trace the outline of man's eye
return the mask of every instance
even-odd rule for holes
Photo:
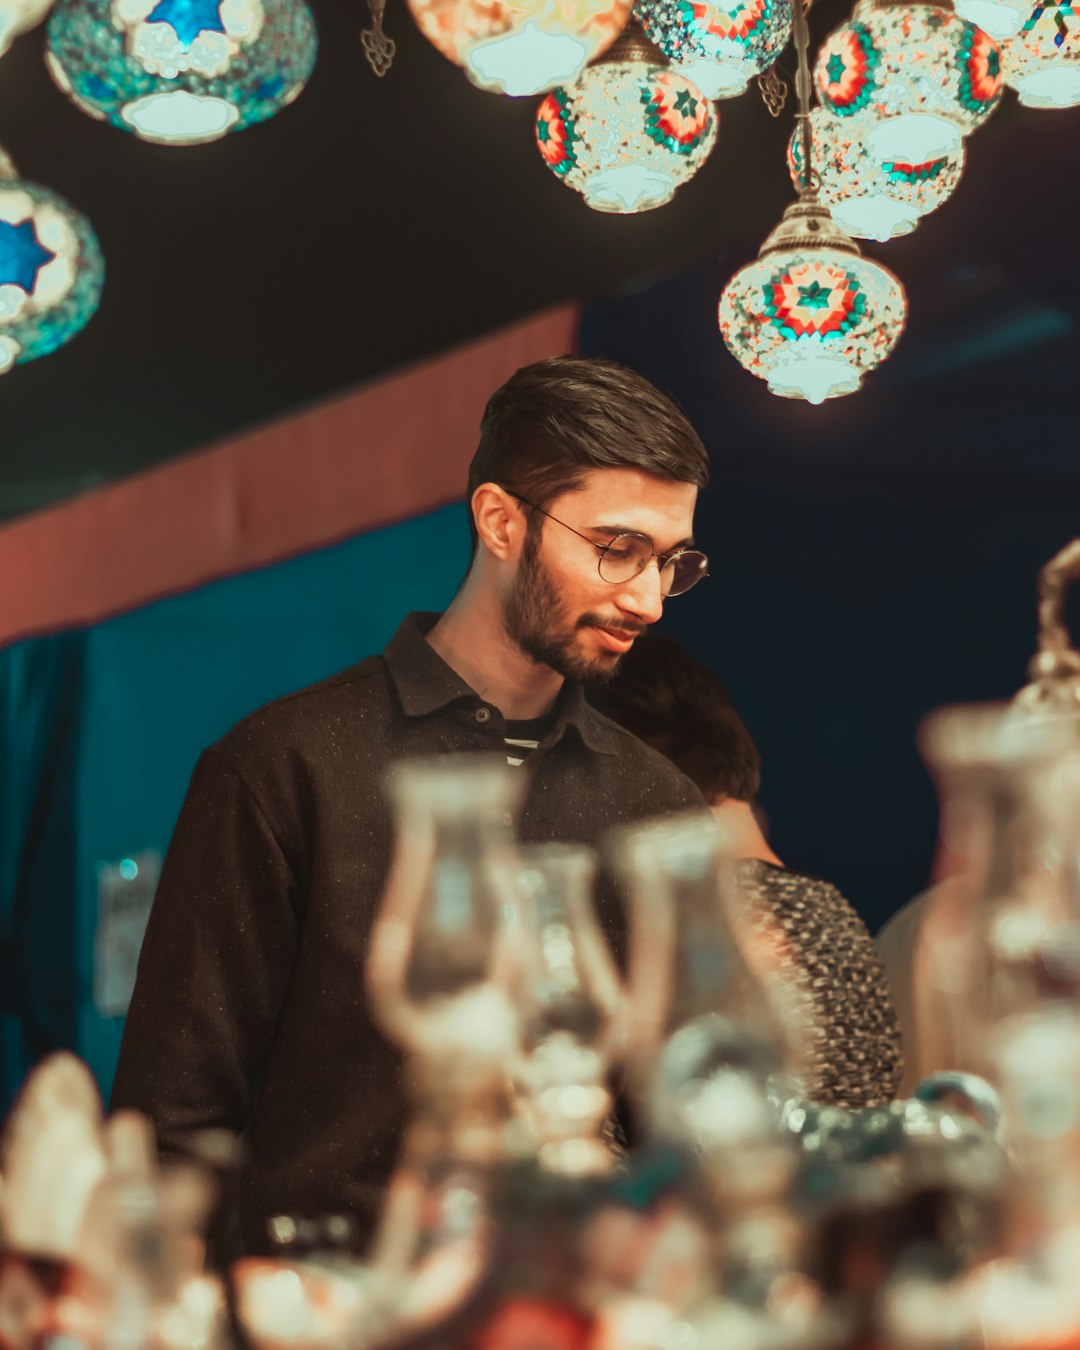
[[[633,550],[627,547],[614,545],[607,547],[605,551],[608,558],[613,561],[626,561],[631,559],[635,555]]]

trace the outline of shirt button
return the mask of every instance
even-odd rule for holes
[[[488,723],[491,719],[492,714],[490,708],[483,706],[479,706],[474,713],[474,720],[479,724],[484,725]]]

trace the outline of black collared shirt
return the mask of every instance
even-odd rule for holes
[[[277,1212],[313,1215],[350,1210],[368,1231],[395,1156],[405,1112],[398,1054],[374,1026],[365,1003],[363,971],[368,934],[382,894],[391,856],[393,821],[383,785],[388,764],[401,757],[474,751],[506,754],[504,719],[447,666],[423,637],[438,616],[410,615],[382,654],[256,712],[201,755],[163,869],[141,957],[112,1096],[112,1107],[141,1109],[154,1121],[163,1153],[182,1152],[193,1131],[214,1126],[247,1133],[250,1157],[240,1195],[241,1228],[249,1251],[266,1247],[266,1221]],[[587,705],[579,686],[567,682],[558,698],[553,728],[520,771],[530,779],[519,827],[522,840],[595,842],[611,826],[703,804],[697,789],[663,758]],[[623,918],[616,898],[603,886],[598,897],[602,922],[617,944]]]

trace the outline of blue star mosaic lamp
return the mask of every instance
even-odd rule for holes
[[[867,145],[866,128],[855,119],[838,118],[821,107],[812,109],[809,119],[813,150],[813,160],[818,176],[818,200],[829,209],[835,223],[849,235],[883,242],[910,233],[924,216],[945,203],[960,182],[965,160],[963,141],[954,151],[919,164],[883,160],[873,154]],[[796,128],[788,145],[788,170],[797,191],[806,186],[803,172],[802,133]]]
[[[87,219],[53,191],[19,178],[9,159],[0,150],[0,374],[16,365],[50,354],[80,332],[98,308],[104,279],[104,263],[99,243]]]
[[[897,3],[893,0],[861,0],[852,19],[835,30],[822,44],[814,71],[819,103],[837,117],[856,118],[867,127],[867,143],[871,153],[883,160],[917,165],[956,151],[963,137],[983,123],[999,104],[1002,87],[1000,47],[986,32],[956,15],[949,3]]]
[[[792,24],[791,0],[652,0],[636,0],[635,13],[649,39],[709,98],[728,98],[743,93],[751,79],[773,64],[789,40]]]
[[[154,143],[176,145],[205,143],[265,120],[295,100],[316,64],[317,40],[313,16],[305,0],[60,0],[49,21],[46,63],[57,85],[86,113]]]
[[[53,0],[0,0],[0,57],[6,52],[15,38],[23,32],[33,27],[43,19]]]
[[[716,142],[718,117],[709,100],[652,45],[632,21],[625,34],[573,84],[553,90],[539,105],[536,128],[537,143],[544,162],[562,182],[581,193],[589,207],[602,212],[632,214],[655,208],[670,201],[678,187],[690,179],[702,165]]]

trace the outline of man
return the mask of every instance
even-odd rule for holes
[[[812,1097],[847,1109],[881,1103],[895,1097],[901,1070],[899,1030],[880,961],[867,928],[846,899],[830,883],[786,869],[767,841],[753,806],[760,787],[760,756],[746,727],[718,679],[668,636],[651,634],[638,640],[610,683],[589,693],[592,702],[678,766],[702,791],[714,815],[731,831],[739,885],[757,917],[780,923],[788,947],[787,970],[810,1008],[809,1049]]]
[[[383,786],[388,764],[403,756],[472,751],[505,754],[531,776],[519,827],[523,840],[595,842],[608,827],[702,803],[695,787],[662,758],[585,705],[581,685],[609,678],[636,638],[660,616],[665,596],[685,591],[706,573],[706,559],[691,546],[696,494],[709,477],[706,452],[682,413],[644,379],[613,363],[563,357],[523,368],[490,398],[468,480],[474,552],[468,575],[445,615],[409,615],[382,655],[256,712],[201,757],[176,828],[148,927],[114,1087],[113,1106],[141,1109],[154,1120],[163,1152],[182,1151],[194,1132],[212,1126],[247,1135],[249,1158],[238,1201],[246,1249],[264,1248],[269,1216],[351,1211],[369,1233],[394,1157],[404,1113],[398,1054],[375,1029],[364,998],[365,947],[387,876],[394,828]],[[601,916],[613,931],[618,921],[611,905]]]

